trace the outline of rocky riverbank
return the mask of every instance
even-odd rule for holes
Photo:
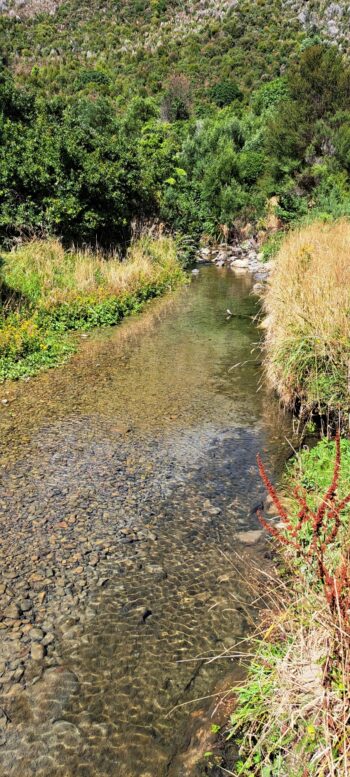
[[[212,263],[219,267],[227,267],[237,274],[242,274],[248,272],[253,276],[255,282],[253,288],[253,292],[259,294],[263,291],[266,282],[273,266],[273,261],[263,262],[263,255],[261,251],[261,246],[256,238],[252,237],[243,241],[237,241],[231,244],[223,243],[210,247],[204,247],[199,250],[196,257],[197,263]]]

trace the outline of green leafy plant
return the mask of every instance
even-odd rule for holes
[[[305,562],[312,565],[315,574],[322,587],[327,602],[333,615],[342,614],[344,632],[350,634],[350,576],[347,556],[340,555],[335,565],[331,569],[328,551],[337,541],[343,512],[350,502],[350,492],[344,498],[338,498],[337,491],[339,483],[341,467],[341,454],[340,435],[338,431],[335,439],[336,451],[333,474],[331,481],[323,496],[317,509],[313,509],[308,502],[305,494],[296,485],[293,496],[299,506],[297,517],[294,521],[282,504],[275,488],[268,477],[260,456],[258,456],[259,473],[283,524],[283,530],[278,529],[266,520],[259,510],[258,517],[263,527],[279,542],[284,545],[293,547]],[[306,526],[308,533],[303,532]]]

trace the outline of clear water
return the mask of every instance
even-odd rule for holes
[[[176,754],[187,745],[190,717],[209,702],[193,700],[210,695],[218,680],[236,666],[227,660],[207,662],[227,649],[248,631],[247,614],[252,593],[247,585],[254,563],[264,564],[264,542],[248,548],[239,540],[240,532],[259,528],[252,509],[262,496],[255,460],[258,451],[262,452],[275,477],[279,476],[288,448],[289,422],[263,386],[255,322],[256,308],[248,277],[206,266],[187,288],[149,306],[148,311],[115,329],[89,335],[71,363],[33,380],[2,389],[7,401],[1,413],[2,462],[0,560],[10,594],[30,597],[34,607],[12,625],[3,620],[1,656],[5,666],[0,704],[9,716],[0,745],[0,774],[18,777],[186,777],[185,766],[177,766]],[[31,660],[27,622],[54,636],[42,661]],[[19,678],[7,676],[13,659]]]

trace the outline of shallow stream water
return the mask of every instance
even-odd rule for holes
[[[256,452],[261,451],[275,478],[279,476],[287,454],[290,423],[263,386],[255,322],[256,307],[248,276],[204,266],[188,287],[150,305],[147,310],[114,329],[90,334],[69,364],[30,381],[2,388],[1,433],[0,558],[3,572],[0,593],[0,777],[186,777],[188,768],[179,756],[189,742],[192,719],[210,703],[208,698],[224,675],[240,671],[230,657],[234,643],[247,635],[255,567],[263,567],[266,548],[256,531],[260,528],[253,510],[263,494],[256,467]]]

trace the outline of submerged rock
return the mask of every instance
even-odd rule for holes
[[[263,534],[263,530],[251,530],[244,532],[240,532],[236,534],[237,539],[241,542],[246,545],[253,545],[261,540]]]

